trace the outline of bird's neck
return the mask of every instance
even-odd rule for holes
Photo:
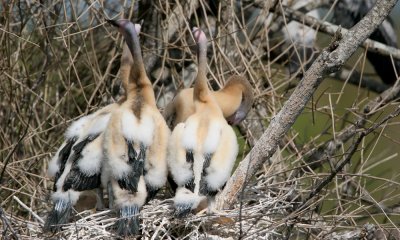
[[[203,44],[199,44],[198,49],[198,71],[197,76],[194,87],[194,101],[196,101],[205,102],[209,100],[210,96],[210,92],[208,88],[207,81],[207,63],[206,52],[207,50],[205,45]]]
[[[222,111],[224,116],[226,117],[232,115],[238,109],[241,104],[242,100],[242,91],[240,87],[238,86],[229,86],[217,91],[214,95],[216,100]]]

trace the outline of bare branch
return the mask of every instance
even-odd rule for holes
[[[305,162],[308,163],[307,166],[314,170],[323,164],[321,160],[328,159],[346,142],[355,134],[359,128],[364,126],[367,120],[375,111],[377,109],[396,99],[400,93],[400,85],[398,84],[390,88],[372,100],[365,106],[362,114],[360,115],[355,123],[347,127],[337,134],[336,138],[329,141],[325,142],[322,146],[315,148],[311,151],[305,156]]]
[[[315,18],[311,16],[306,15],[299,11],[294,10],[288,7],[283,7],[285,17],[299,22],[322,32],[329,34],[333,36],[338,30],[339,26],[335,25],[331,23],[322,21]],[[386,45],[382,43],[370,39],[366,39],[360,46],[369,51],[381,54],[385,56],[391,56],[396,59],[400,59],[400,49]],[[348,30],[341,27],[343,34],[347,34]]]
[[[396,107],[398,108],[392,113],[387,116],[378,123],[375,124],[369,128],[361,132],[355,141],[350,148],[349,152],[346,156],[342,161],[338,163],[334,170],[331,173],[331,174],[318,184],[317,185],[310,193],[307,198],[303,201],[303,203],[299,205],[296,211],[297,212],[298,212],[304,209],[307,205],[308,201],[309,201],[318,194],[319,194],[324,187],[331,182],[334,177],[341,171],[342,171],[343,167],[350,162],[351,158],[356,151],[363,138],[380,127],[384,124],[389,120],[393,118],[398,116],[400,113],[400,107]]]
[[[363,76],[358,72],[354,71],[350,71],[346,69],[343,69],[340,71],[332,75],[337,79],[343,81],[347,81],[352,84],[369,90],[377,93],[381,93],[390,88],[390,86],[386,84],[370,78]]]
[[[164,29],[167,29],[166,38],[165,40],[169,42],[176,32],[180,29],[185,29],[187,21],[196,10],[199,6],[199,0],[191,0],[182,5],[177,0],[176,3],[177,3],[175,7],[167,18],[164,23],[165,25]],[[144,55],[144,61],[146,65],[146,69],[150,72],[152,72],[156,66],[156,64],[158,59],[157,55],[152,52],[149,52]]]

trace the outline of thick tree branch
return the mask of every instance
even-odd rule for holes
[[[337,71],[345,62],[365,40],[384,20],[394,6],[397,0],[379,0],[376,4],[365,17],[341,38],[340,30],[335,36],[335,40],[327,48],[322,51],[320,55],[305,74],[303,78],[281,110],[272,120],[268,127],[254,147],[238,167],[222,192],[217,199],[217,207],[221,209],[232,205],[247,181],[248,177],[253,175],[257,169],[271,157],[275,152],[280,141],[288,131],[302,111],[313,94],[325,76],[330,73]]]

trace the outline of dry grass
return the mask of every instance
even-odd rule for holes
[[[231,74],[238,73],[245,75],[253,86],[256,99],[253,111],[239,129],[242,148],[253,145],[262,132],[264,127],[277,112],[299,81],[302,69],[290,74],[285,67],[296,54],[292,43],[284,41],[282,32],[288,21],[271,14],[268,7],[260,10],[254,21],[260,23],[252,25],[247,21],[254,8],[249,1],[243,1],[243,11],[233,15],[229,5],[210,6],[204,1],[157,1],[150,7],[149,1],[141,1],[137,10],[130,5],[130,1],[85,1],[50,1],[43,3],[28,1],[13,1],[0,7],[0,94],[0,178],[0,213],[3,239],[40,239],[51,236],[42,234],[42,222],[51,206],[49,198],[53,183],[46,175],[48,161],[63,139],[62,133],[72,121],[118,98],[120,89],[118,74],[122,40],[116,30],[104,23],[104,18],[113,18],[124,12],[124,18],[144,19],[141,36],[143,51],[148,73],[151,77],[161,109],[181,88],[191,85],[195,70],[195,56],[190,49],[190,26],[201,26],[210,38],[209,52],[210,84],[214,89],[220,89]],[[181,238],[194,239],[210,237],[280,239],[289,235],[291,239],[320,238],[331,239],[345,233],[361,234],[371,228],[363,224],[370,222],[374,228],[384,231],[398,230],[400,219],[400,177],[397,171],[400,138],[394,133],[399,131],[399,119],[395,118],[372,133],[364,139],[348,165],[299,212],[295,212],[316,185],[331,173],[332,167],[346,155],[353,142],[354,133],[341,142],[333,142],[340,138],[346,129],[360,119],[366,121],[358,130],[368,127],[392,111],[397,99],[397,94],[381,104],[375,104],[370,114],[363,115],[366,105],[371,103],[376,94],[343,81],[327,80],[326,84],[316,93],[312,102],[282,143],[273,160],[265,164],[251,180],[241,195],[241,201],[219,215],[200,214],[183,220],[172,218],[171,196],[162,193],[141,210],[142,236],[151,239],[170,239]],[[107,211],[93,213],[86,209],[53,238],[68,239],[95,239],[116,238],[111,227],[115,220],[114,213]],[[367,73],[365,52],[360,51],[348,66],[363,74]],[[326,158],[311,158],[315,152],[323,153],[330,151]],[[297,53],[307,50],[301,45],[297,49]],[[303,59],[301,63],[304,68],[309,59]],[[337,148],[328,148],[332,143],[337,143]],[[313,55],[318,54],[318,49],[313,49]],[[248,150],[244,149],[240,159]],[[246,18],[247,26],[242,25]]]

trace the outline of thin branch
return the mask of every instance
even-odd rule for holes
[[[299,11],[294,10],[288,7],[283,7],[285,17],[299,22],[324,33],[329,34],[333,36],[338,30],[339,26],[333,24],[328,22],[325,22],[311,16],[305,14]],[[372,52],[378,53],[385,56],[391,56],[396,59],[400,59],[400,49],[386,45],[382,43],[370,39],[366,39],[360,46],[369,51]],[[343,34],[346,34],[349,30],[342,28]]]
[[[323,159],[330,159],[333,154],[346,142],[356,133],[358,128],[363,127],[366,123],[367,119],[375,112],[375,110],[398,98],[400,91],[400,84],[396,84],[391,88],[390,88],[372,100],[364,106],[363,112],[358,118],[354,124],[347,127],[337,134],[336,139],[332,139],[326,142],[321,146],[315,148],[307,154],[304,158],[306,163],[310,163],[306,165],[312,169],[320,167]]]
[[[199,6],[199,0],[191,0],[187,2],[182,6],[177,0],[175,7],[165,21],[165,25],[164,29],[167,29],[166,38],[167,41],[170,41],[176,32],[180,29],[184,29],[188,23],[187,21],[196,10]],[[158,59],[159,59],[157,55],[152,52],[144,53],[144,61],[148,72],[152,72],[157,66],[156,64]]]
[[[7,229],[9,229],[14,239],[20,239],[12,227],[10,223],[5,214],[5,213],[1,207],[0,208],[0,219],[2,220],[3,224],[3,229],[2,236],[5,236]]]
[[[400,113],[400,107],[398,107],[393,113],[387,116],[378,123],[375,124],[371,127],[366,130],[361,132],[354,143],[352,145],[345,159],[338,163],[336,167],[331,173],[331,174],[318,184],[310,193],[308,197],[304,200],[302,204],[299,205],[297,210],[295,211],[298,212],[304,209],[307,205],[308,201],[309,201],[314,197],[319,194],[324,187],[331,182],[334,177],[341,171],[345,165],[349,163],[353,155],[356,151],[363,138],[384,124],[389,120],[393,118],[398,116]]]
[[[16,201],[25,209],[31,213],[41,224],[44,224],[44,220],[39,216],[30,208],[25,204],[16,196],[14,194],[13,199]]]
[[[359,72],[355,71],[350,71],[346,69],[342,69],[342,70],[334,74],[333,75],[334,78],[339,80],[342,81],[347,81],[352,84],[366,89],[377,93],[381,93],[385,91],[390,88],[390,86],[386,84],[381,82],[361,75]]]

